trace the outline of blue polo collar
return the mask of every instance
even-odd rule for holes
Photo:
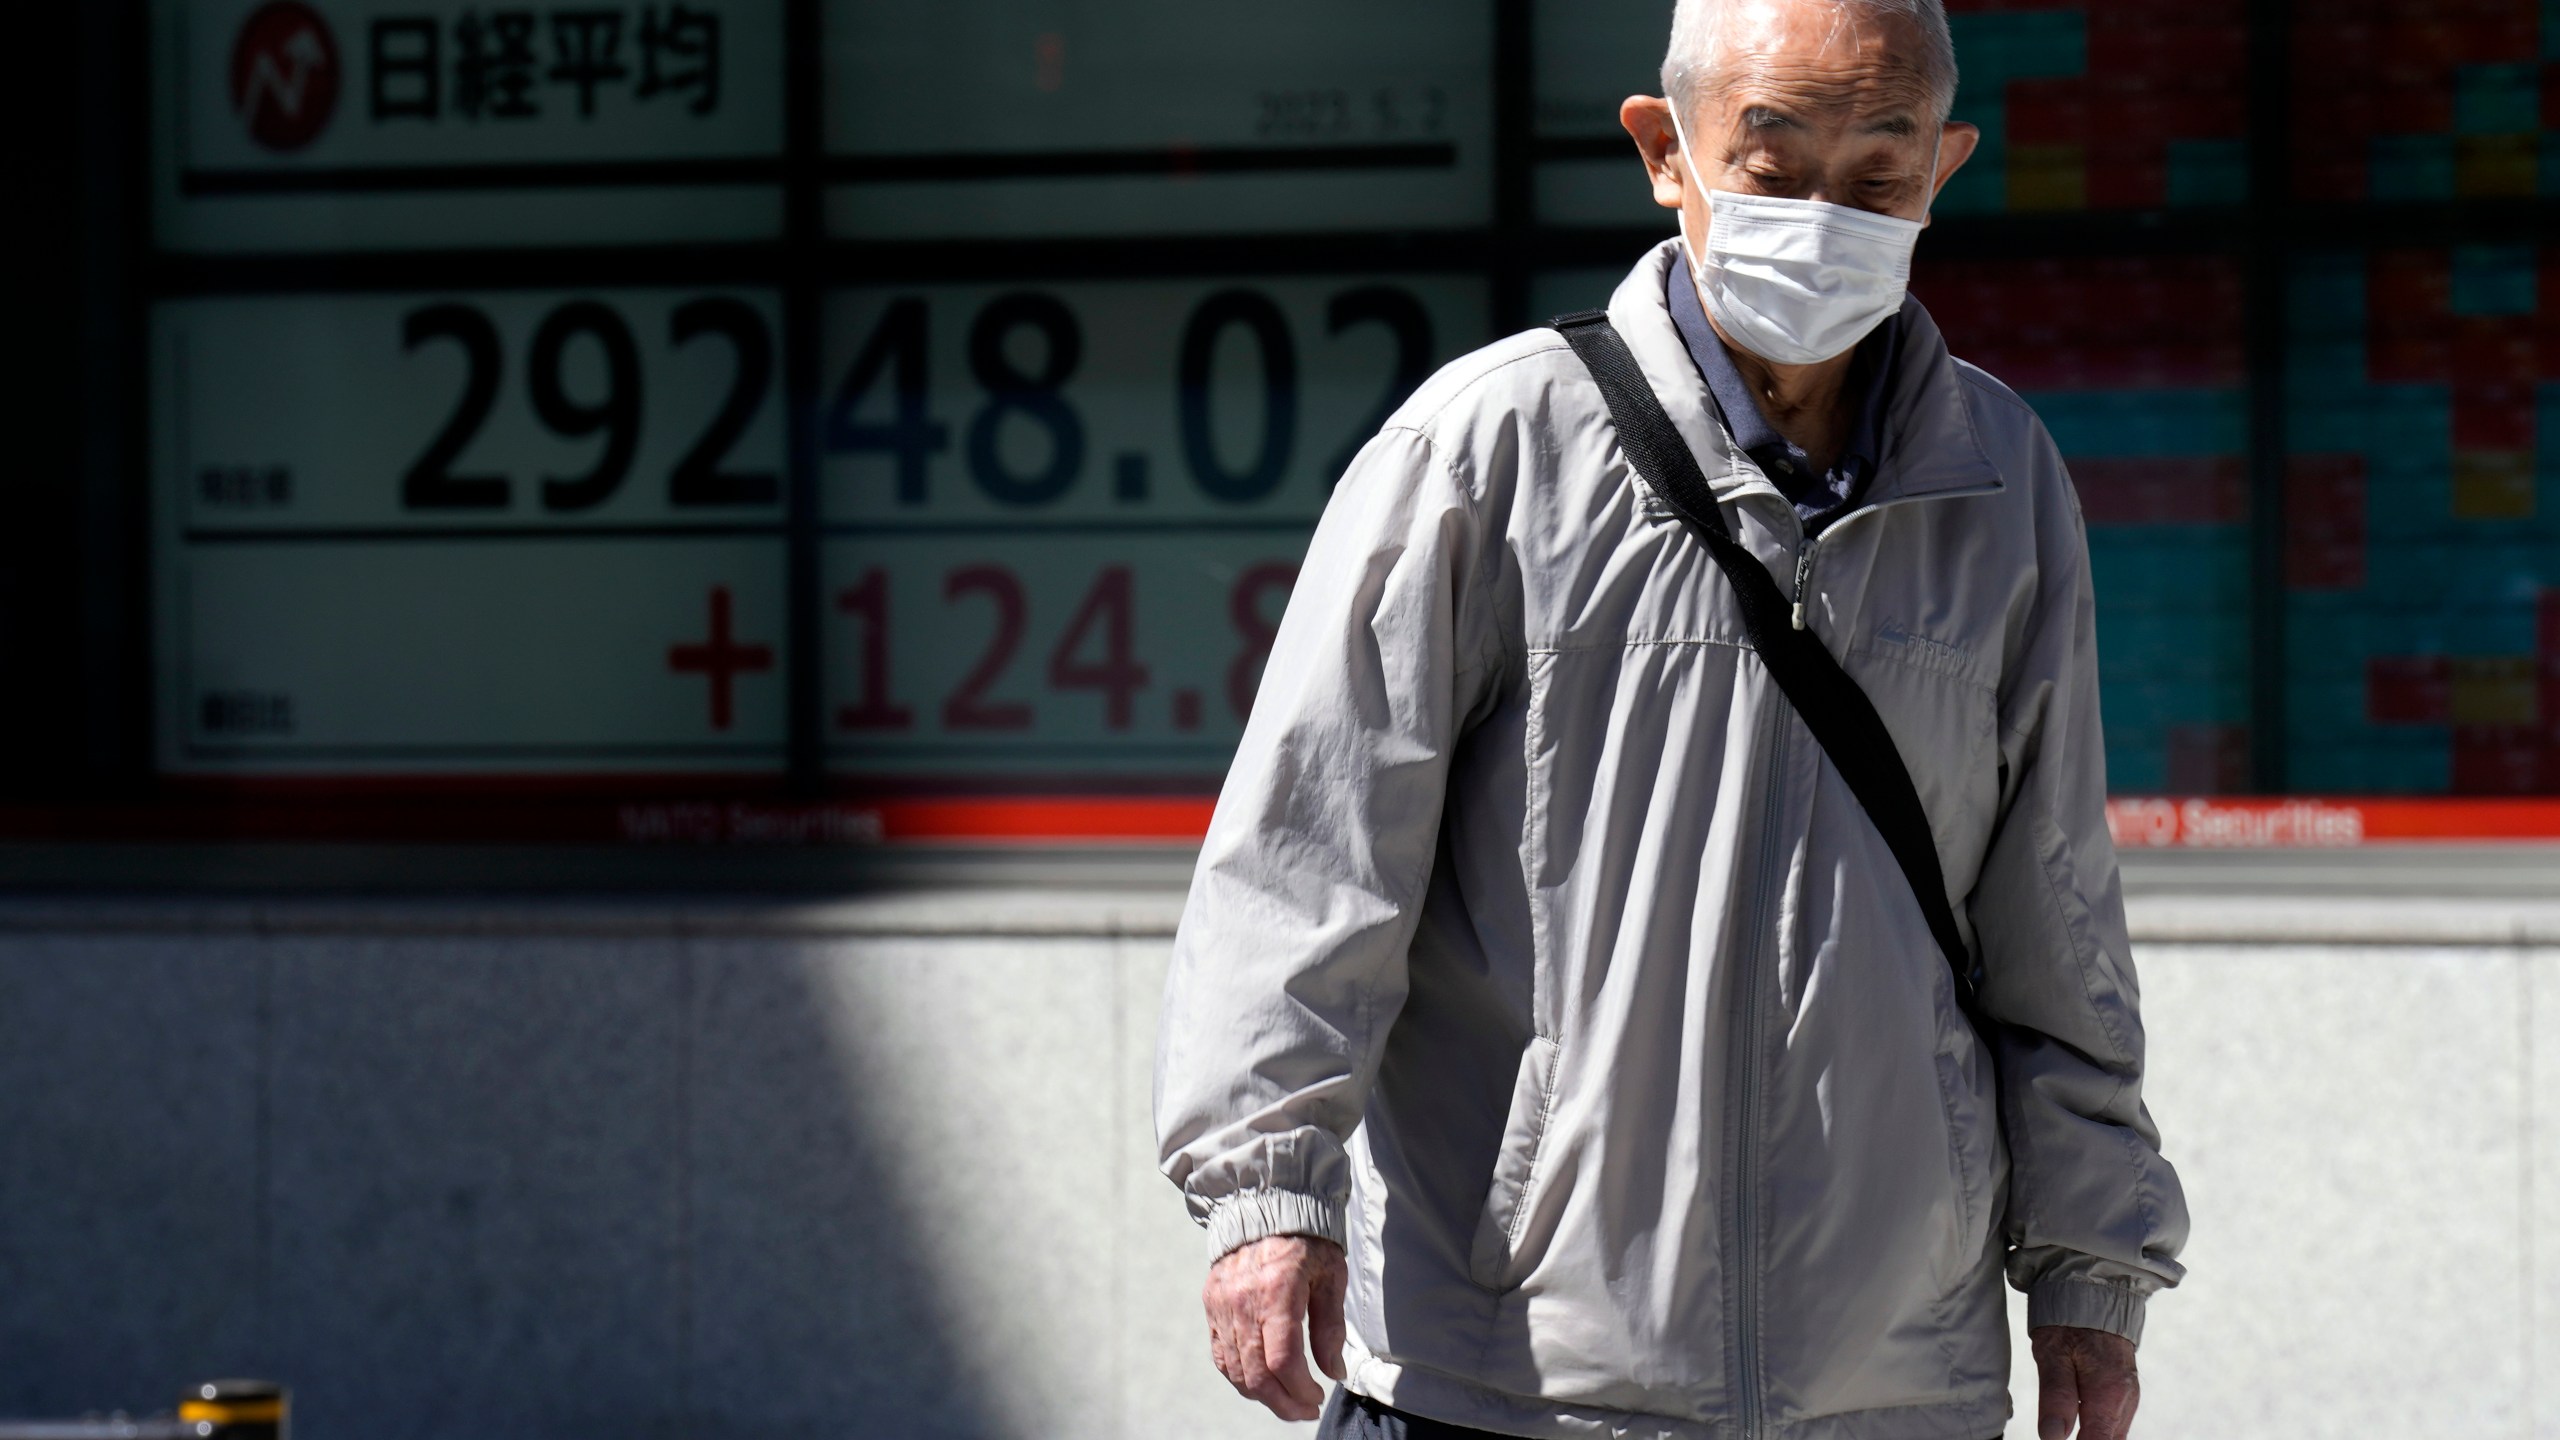
[[[1859,344],[1849,385],[1861,401],[1843,452],[1828,471],[1816,474],[1807,455],[1772,426],[1705,313],[1684,255],[1674,254],[1666,282],[1669,312],[1736,448],[1746,454],[1793,505],[1810,532],[1816,532],[1860,503],[1879,466],[1883,425],[1900,356],[1903,323],[1900,314],[1889,318]]]

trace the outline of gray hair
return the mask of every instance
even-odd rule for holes
[[[1725,17],[1734,0],[1676,0],[1670,42],[1662,70],[1664,92],[1685,116],[1691,114],[1707,80],[1719,63]],[[1958,66],[1943,0],[1826,0],[1841,7],[1904,18],[1919,27],[1923,52],[1915,58],[1937,118],[1942,124],[1951,112],[1958,86]]]

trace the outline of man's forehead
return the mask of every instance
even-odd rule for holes
[[[1727,98],[1736,123],[1753,132],[1804,133],[1844,130],[1853,134],[1895,139],[1916,137],[1924,130],[1919,120],[1920,106],[1908,98],[1877,95],[1862,103],[1806,105],[1799,100],[1765,93],[1750,93],[1738,89]]]

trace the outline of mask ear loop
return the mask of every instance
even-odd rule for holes
[[[1670,102],[1671,119],[1689,184],[1700,188],[1700,193],[1707,206],[1711,224],[1713,208],[1712,192],[1705,189],[1694,150],[1687,139],[1680,115],[1681,103],[1675,99]],[[1694,285],[1702,297],[1706,292],[1706,280],[1703,261],[1704,245],[1691,242],[1686,230],[1687,215],[1684,207],[1681,218],[1681,242]]]

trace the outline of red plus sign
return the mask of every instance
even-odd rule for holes
[[[773,668],[773,654],[769,646],[734,644],[731,637],[732,603],[729,588],[722,586],[712,588],[709,599],[709,637],[706,643],[674,645],[668,650],[668,663],[673,672],[705,674],[711,682],[711,722],[714,730],[727,730],[732,724],[733,681],[738,674],[767,672]]]

